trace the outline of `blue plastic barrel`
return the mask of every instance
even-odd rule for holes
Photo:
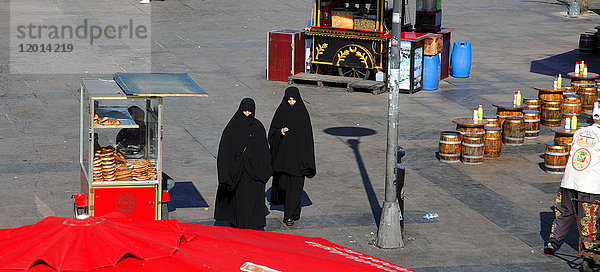
[[[452,69],[452,76],[458,78],[465,78],[469,77],[470,73],[471,59],[471,43],[467,41],[456,41],[453,45],[451,65]]]
[[[441,68],[440,54],[430,56],[424,56],[423,65],[423,90],[437,90],[440,78]]]

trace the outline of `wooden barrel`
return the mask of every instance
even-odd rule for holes
[[[578,116],[580,116],[582,108],[580,96],[576,94],[565,94],[564,97],[562,107],[562,115],[563,119],[567,117]]]
[[[544,101],[542,106],[541,117],[541,124],[546,126],[555,127],[560,126],[562,118],[561,107],[562,101]]]
[[[547,173],[556,174],[563,174],[565,170],[568,159],[569,154],[565,146],[557,145],[553,142],[546,143],[546,148],[544,156],[544,160],[545,168]]]
[[[535,110],[539,111],[541,110],[542,100],[536,97],[526,97],[524,98],[523,99],[523,103],[527,105],[526,110]]]
[[[478,135],[482,137],[483,137],[484,133],[484,129],[483,126],[469,126],[457,125],[457,131],[462,135]]]
[[[576,93],[576,91],[573,86],[565,86],[565,90],[563,90],[563,97],[564,95],[565,94],[572,93]]]
[[[538,97],[541,101],[542,99],[542,106],[544,102],[545,101],[562,101],[563,97],[563,93],[561,92],[551,92],[542,90],[538,90]]]
[[[524,122],[523,117],[507,117],[503,125],[502,129],[502,133],[503,143],[507,145],[513,145],[517,146],[523,144],[525,135],[525,126]]]
[[[595,32],[589,31],[583,32],[585,33],[580,34],[579,45],[579,52],[581,53],[588,54],[593,53],[593,52],[595,48]]]
[[[523,111],[524,115],[525,135],[526,140],[527,139],[533,139],[538,137],[539,136],[540,126],[540,113],[539,111],[531,110],[525,110]]]
[[[595,81],[591,80],[577,80],[571,82],[571,86],[573,90],[573,92],[579,93],[579,90],[582,88],[590,88],[597,87]]]
[[[474,164],[472,165],[482,164],[483,160],[484,150],[484,137],[481,135],[463,135],[461,147],[461,161],[465,164]]]
[[[498,127],[485,127],[484,146],[484,157],[499,157],[501,152],[502,142],[502,136],[501,132],[502,130]]]
[[[485,127],[496,127],[500,128],[500,126],[498,118],[496,115],[484,115],[482,119],[488,121],[488,123],[483,126]]]
[[[554,143],[555,145],[564,146],[566,147],[566,151],[569,153],[572,142],[573,134],[571,133],[563,133],[555,132]]]
[[[593,105],[595,100],[598,99],[598,95],[597,88],[595,87],[582,87],[581,89],[580,87],[578,93],[581,99],[581,106],[583,111],[589,110],[593,110]]]
[[[503,124],[506,118],[511,117],[522,117],[523,114],[522,111],[518,110],[510,110],[499,108],[497,110],[497,115],[500,127],[503,128]]]
[[[461,147],[461,134],[456,131],[442,131],[441,134],[439,144],[439,153],[440,161],[448,163],[452,163],[460,161]]]

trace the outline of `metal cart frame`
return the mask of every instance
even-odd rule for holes
[[[116,213],[129,218],[158,220],[168,218],[168,210],[165,204],[171,199],[163,186],[162,172],[163,106],[163,96],[208,96],[188,74],[148,73],[116,73],[113,78],[82,78],[81,83],[80,118],[80,179],[81,193],[74,195],[74,216],[84,214],[99,216]],[[129,176],[120,179],[106,178],[112,174],[105,174],[105,162],[94,170],[94,158],[98,161],[103,149],[125,150],[118,146],[117,136],[124,129],[137,129],[145,135],[137,135],[143,142],[135,154],[128,154],[122,159],[127,162],[126,168],[133,171],[135,162],[141,162],[148,165],[154,175]],[[129,113],[131,106],[136,106],[143,111],[144,121]],[[100,118],[107,117],[109,122],[105,124],[96,119],[95,114]],[[102,137],[104,143],[108,142],[109,146],[102,148],[99,142]],[[111,168],[112,164],[106,162],[107,168]],[[99,174],[105,178],[98,178]]]

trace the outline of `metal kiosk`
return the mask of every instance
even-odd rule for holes
[[[80,139],[81,193],[74,196],[74,216],[85,213],[94,216],[102,216],[114,214],[128,218],[155,220],[168,218],[168,211],[166,207],[169,197],[162,180],[163,96],[208,96],[188,74],[152,73],[115,73],[114,78],[98,79],[81,79],[80,126]]]

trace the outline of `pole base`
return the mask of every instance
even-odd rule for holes
[[[395,249],[393,248],[405,247],[402,239],[402,232],[400,224],[402,217],[399,207],[398,201],[397,200],[393,202],[384,201],[383,206],[382,215],[376,241],[376,246],[386,249]]]

